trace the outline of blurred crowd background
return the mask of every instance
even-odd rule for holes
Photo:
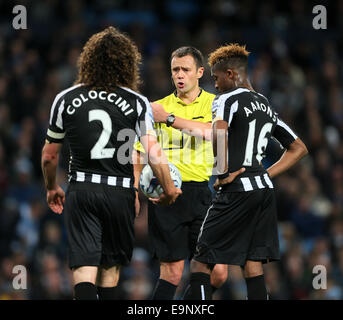
[[[154,1],[132,0],[63,1],[51,0],[20,1],[27,9],[27,30],[14,30],[12,25],[14,1],[0,1],[0,299],[72,299],[72,280],[66,257],[66,234],[62,216],[54,214],[47,207],[40,165],[41,149],[44,143],[51,104],[57,93],[71,85],[75,79],[77,58],[85,42],[92,34],[112,25],[128,33],[135,41],[143,55],[141,92],[152,100],[168,95],[173,89],[170,76],[169,56],[173,50],[183,45],[193,45],[202,51],[205,57],[218,46],[233,42],[244,43],[251,52],[249,69],[252,86],[267,97],[280,115],[298,134],[308,147],[310,154],[292,169],[275,180],[278,208],[280,242],[282,259],[265,267],[267,285],[272,299],[343,299],[343,68],[343,1],[292,1],[216,0],[207,2],[191,0],[158,0]],[[135,223],[136,243],[131,265],[122,270],[119,286],[121,299],[149,299],[159,272],[158,263],[150,258],[145,205]],[[229,266],[229,280],[216,293],[214,299],[245,299],[246,287],[239,268]],[[311,26],[314,15],[311,8],[319,3],[327,7],[327,30],[316,30]],[[14,265],[25,265],[28,273],[27,290],[13,290]],[[327,290],[315,290],[312,285],[314,265],[324,265],[327,270]],[[57,181],[65,188],[68,149],[64,148]],[[268,147],[270,154],[264,163],[267,167],[281,156],[279,145],[271,143]],[[200,84],[205,90],[215,92],[208,68]],[[189,276],[187,264],[183,279],[177,294],[177,299],[181,298]]]

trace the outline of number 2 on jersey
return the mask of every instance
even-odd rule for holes
[[[255,137],[256,119],[255,119],[249,122],[249,128],[246,146],[245,155],[244,159],[243,166],[251,166],[252,164],[253,150],[254,149]],[[259,163],[263,158],[263,154],[266,148],[268,143],[268,138],[265,136],[272,131],[272,123],[265,123],[265,124],[262,128],[259,135],[257,145],[257,151],[256,158]]]
[[[105,148],[110,138],[112,131],[112,122],[110,117],[106,111],[97,109],[89,111],[89,122],[96,120],[101,121],[103,128],[101,134],[99,138],[91,150],[90,155],[91,159],[99,159],[112,158],[115,152],[115,148]]]

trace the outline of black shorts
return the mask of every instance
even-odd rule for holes
[[[66,195],[64,214],[67,233],[69,261],[69,267],[72,268],[82,266],[103,266],[110,267],[116,265],[126,265],[130,262],[132,255],[134,240],[135,196],[133,189],[124,188],[85,182],[71,182],[68,188]]]
[[[211,205],[200,232],[194,259],[201,262],[211,264],[224,264],[244,266],[247,260],[266,262],[280,260],[275,196],[273,189],[264,189],[247,192],[218,192]]]
[[[148,218],[149,238],[151,245],[153,257],[158,259],[163,262],[170,262],[189,259],[193,256],[197,239],[201,225],[205,216],[211,200],[211,193],[206,182],[183,182],[182,187],[182,194],[177,199],[175,203],[169,206],[165,206],[155,205],[149,202]]]

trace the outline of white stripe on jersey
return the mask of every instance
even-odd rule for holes
[[[76,175],[76,181],[80,182],[84,182],[85,180],[85,173],[83,172],[78,172],[77,170]]]
[[[77,87],[81,86],[83,84],[77,84],[62,91],[56,96],[51,109],[49,124],[52,125],[52,121],[54,114],[54,110],[56,106],[56,105],[60,98],[68,92],[76,88]]]
[[[145,134],[152,133],[154,133],[154,124],[153,120],[152,111],[150,104],[146,106],[146,109],[144,117],[142,121],[144,123],[141,123],[140,116],[143,111],[143,108],[138,99],[137,101],[137,107],[138,117],[136,123],[135,129],[137,134],[139,137],[142,136],[141,126],[144,125],[145,127]]]
[[[130,89],[126,87],[119,87],[131,93],[132,93],[140,98],[145,102],[147,107],[147,111],[148,111],[148,107],[150,107],[151,109],[150,103],[147,97],[144,96],[138,93],[133,90]]]
[[[123,187],[130,188],[130,178],[128,178],[124,177],[123,180]]]
[[[144,123],[146,128],[146,133],[150,132],[154,132],[154,124],[153,115],[150,103],[148,99],[144,96],[138,93],[133,90],[126,87],[119,87],[135,95],[141,99],[143,100],[143,101],[146,105],[146,111],[144,119]],[[143,108],[139,101],[137,99],[137,106],[138,118],[136,124],[136,131],[138,136],[141,136],[142,133],[140,129],[141,125],[139,122],[139,118],[143,109]]]
[[[249,178],[247,177],[243,177],[245,178],[240,178],[241,181],[244,188],[244,191],[249,191],[253,190],[253,187],[251,183]]]
[[[138,117],[136,123],[135,130],[138,136],[140,137],[141,135],[141,133],[139,121],[139,116]],[[139,114],[140,115],[143,109],[143,108],[139,101],[137,99],[137,110],[138,116]]]
[[[107,184],[110,185],[115,186],[116,184],[116,182],[117,178],[112,176],[109,176],[108,179]]]
[[[64,130],[63,125],[62,115],[64,108],[65,100],[63,100],[58,109],[58,113],[56,122],[56,126],[63,130]]]
[[[202,234],[204,225],[208,216],[210,210],[212,209],[213,205],[213,203],[208,209],[205,217],[201,226],[200,231],[198,236],[198,240],[197,240],[198,242]]]
[[[290,134],[291,134],[294,139],[297,139],[298,138],[296,134],[294,133],[290,127],[281,120],[278,117],[277,121],[277,125],[282,127],[283,128]]]
[[[124,179],[118,179],[118,177],[91,173],[87,173],[79,171],[76,171],[76,177],[74,172],[69,177],[69,182],[73,180],[75,180],[78,182],[89,182],[97,184],[102,184],[100,183],[106,184],[112,186],[118,186],[126,188],[131,188],[132,186],[132,182],[131,178],[125,177],[122,178]]]
[[[97,174],[92,174],[91,181],[93,183],[101,183],[101,175]]]
[[[230,109],[229,119],[228,124],[229,127],[231,122],[232,121],[233,115],[236,111],[237,113],[238,107],[238,100],[236,100],[232,105]]]
[[[269,188],[273,188],[273,184],[269,177],[267,173],[266,172],[263,176],[266,183],[268,184]]]
[[[216,118],[221,119],[221,120],[224,119],[225,104],[226,100],[232,96],[239,94],[243,92],[250,92],[250,90],[246,88],[239,88],[235,90],[225,94],[222,94],[218,99],[213,101],[212,108],[212,113],[216,111]]]
[[[255,180],[257,185],[259,189],[265,188],[265,187],[262,182],[261,179],[261,177],[259,176],[255,176]]]
[[[63,139],[65,137],[65,133],[58,133],[51,131],[53,130],[48,129],[47,131],[47,135],[52,138],[59,139]]]
[[[202,299],[200,300],[205,300],[204,286],[205,285],[201,285],[201,295]]]
[[[145,102],[150,105],[150,103],[146,96],[144,96],[129,88],[125,87],[119,87],[121,88],[131,93],[132,93],[137,96],[141,98]]]
[[[268,99],[262,94],[258,92],[254,92],[256,93],[268,101]]]

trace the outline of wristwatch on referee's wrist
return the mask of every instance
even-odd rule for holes
[[[173,114],[169,114],[166,120],[166,124],[168,128],[169,127],[172,126],[172,125],[175,121],[175,116]]]

